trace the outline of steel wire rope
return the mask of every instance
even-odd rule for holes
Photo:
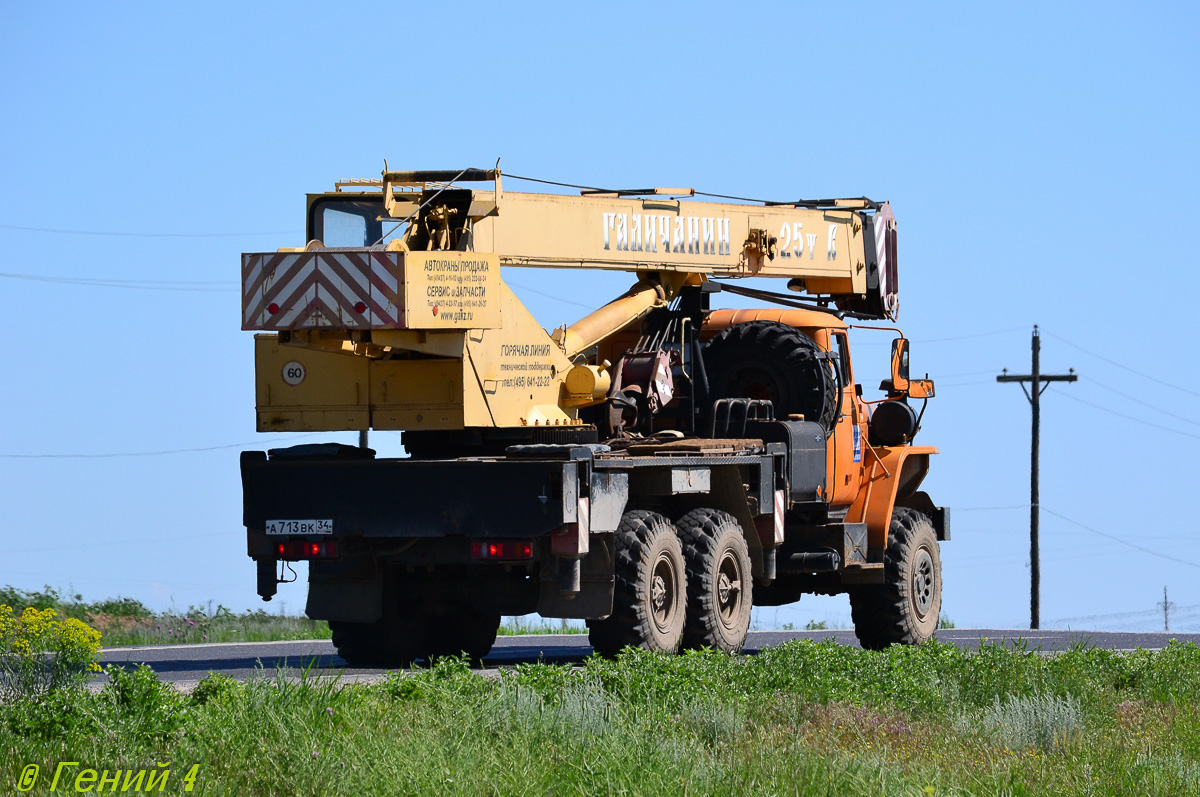
[[[834,200],[809,200],[783,201],[767,200],[706,192],[692,189],[692,195],[766,205],[780,205],[817,206],[832,202]],[[620,189],[613,189],[574,184],[505,173],[503,176],[510,179],[583,190],[608,193],[621,193]],[[866,199],[865,197],[852,199]]]
[[[511,179],[538,183],[582,190],[609,193],[620,193],[620,189],[611,189],[592,186],[580,185],[529,177],[506,173],[502,176]],[[700,196],[733,200],[751,203],[772,204],[772,201],[711,193],[698,191],[693,189],[694,196]]]
[[[407,217],[399,222],[388,231],[382,234],[372,245],[374,247],[405,224],[409,222],[423,209],[430,203],[448,189],[461,177],[469,171],[481,171],[472,167],[469,167],[459,172],[453,179],[438,189],[435,193],[422,203]]]
[[[612,189],[568,183],[505,173],[503,176],[510,179],[583,190],[608,193],[619,193],[619,189]],[[693,189],[693,195],[700,196],[727,199],[753,203],[770,204],[771,201],[697,191]]]
[[[582,190],[599,191],[608,191],[611,189],[605,189],[592,186],[579,185],[530,177],[521,176],[507,173],[503,173],[503,177],[509,179],[532,182]]]

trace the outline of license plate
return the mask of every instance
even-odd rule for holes
[[[307,519],[305,520],[266,520],[265,531],[267,535],[294,535],[317,534],[333,534],[332,519]]]

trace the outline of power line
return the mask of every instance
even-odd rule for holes
[[[191,453],[230,449],[253,445],[255,443],[239,443],[233,444],[207,447],[138,452],[97,453],[89,454],[76,453],[64,454],[0,454],[0,458],[9,459],[97,459],[160,456],[184,453]]]
[[[0,454],[0,459],[94,459],[127,458],[161,456],[188,453],[198,453],[260,445],[270,442],[281,442],[256,440],[254,441],[206,447],[134,452],[96,453],[38,454],[18,454],[10,453]],[[290,439],[295,440],[310,438],[319,433],[310,433]]]
[[[1135,396],[1130,395],[1099,382],[1099,381],[1089,377],[1084,379],[1123,398],[1133,401],[1154,411],[1192,425],[1200,427],[1200,422],[1171,412],[1160,408],[1141,399]]]
[[[931,339],[922,339],[916,340],[913,342],[923,344],[949,342],[987,337],[1011,333],[1021,331],[1022,327],[1011,328],[960,336]]]
[[[1200,392],[1173,384],[1137,370],[1107,357],[1093,352],[1049,331],[1046,334],[1084,353],[1143,378],[1159,384],[1190,395],[1200,397]]]
[[[166,538],[160,535],[155,537],[146,537],[135,539],[109,540],[79,543],[69,543],[51,546],[42,546],[20,550],[6,551],[7,555],[48,553],[58,551],[73,550],[101,547],[107,548],[117,546],[139,544],[185,543],[197,539],[204,539],[220,537],[229,538],[230,534],[226,531],[207,534],[190,534],[183,538]]]
[[[994,373],[994,369],[989,369],[978,371],[957,373],[953,374],[938,374],[937,379],[949,379],[971,377],[983,375],[990,375]]]
[[[909,339],[914,343],[922,345],[926,344],[935,343],[955,342],[965,340],[969,340],[1006,334],[1018,331],[1021,331],[1021,327],[996,330],[965,335],[930,339],[918,338]],[[857,347],[868,346],[878,346],[891,345],[890,342],[863,341],[856,344]]]
[[[1200,439],[1200,435],[1176,429],[1152,422],[1116,411],[1071,395],[1063,394],[1067,398],[1072,400],[1118,417],[1144,425],[1195,439]]]
[[[1153,609],[1106,614],[1102,614],[1056,618],[1052,622],[1056,623],[1112,619],[1144,617],[1157,614],[1161,611],[1161,606]],[[1200,608],[1200,604],[1182,607],[1173,607],[1180,611]]]
[[[1121,549],[1096,549],[1080,554],[1078,545],[1061,547],[1047,547],[1042,549],[1046,559],[1053,564],[1074,565],[1086,560],[1128,555]],[[1000,566],[1020,564],[1028,569],[1030,565],[1027,553],[1019,556],[1011,555],[1000,556],[992,554],[987,556],[973,557],[963,559],[953,558],[954,568],[989,566],[994,569]],[[970,530],[972,534],[994,533],[988,531]],[[998,530],[994,532],[1011,535],[1011,530]]]
[[[224,238],[264,236],[292,235],[303,232],[298,230],[251,232],[205,233],[158,233],[88,230],[23,226],[0,224],[0,229],[20,231],[72,235],[145,238]]]
[[[196,281],[142,280],[107,278],[70,277],[0,272],[0,278],[94,287],[117,288],[141,290],[192,292],[236,292],[240,289],[229,281],[211,282]]]
[[[987,384],[991,384],[992,380],[990,379],[984,379],[980,380],[971,380],[958,382],[940,383],[936,384],[938,388],[954,388]]]
[[[953,512],[979,511],[998,511],[1005,510],[1028,509],[1030,504],[1020,504],[1018,505],[988,506],[974,507],[954,507]]]
[[[572,300],[562,298],[506,279],[505,281],[509,286],[518,288],[525,291],[566,304],[581,307],[587,309],[593,309],[591,305],[586,304]]]
[[[1042,507],[1046,512],[1066,522],[1097,535],[1150,555],[1170,561],[1200,569],[1200,564],[1177,557],[1166,554],[1138,545],[1118,536],[1101,531],[1081,523],[1043,506]]]

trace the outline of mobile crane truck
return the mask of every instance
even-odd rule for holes
[[[940,541],[950,539],[949,512],[919,489],[937,449],[913,444],[933,382],[909,377],[909,342],[896,330],[883,398],[868,402],[854,376],[845,318],[893,322],[898,310],[896,224],[890,205],[863,198],[752,204],[697,201],[693,189],[584,190],[578,195],[505,192],[499,169],[455,171],[390,171],[307,196],[307,246],[242,255],[242,326],[255,334],[257,429],[274,433],[399,430],[408,457],[382,458],[364,444],[311,443],[241,454],[244,522],[261,598],[269,601],[295,561],[309,562],[308,617],[328,620],[338,652],[351,665],[397,665],[462,652],[477,660],[491,650],[502,614],[585,619],[594,650],[609,656],[628,645],[666,652],[706,646],[733,653],[744,646],[753,605],[784,605],[806,594],[849,594],[857,637],[868,648],[924,642],[936,631],[941,605]],[[576,322],[547,333],[501,278],[503,266],[619,270],[635,275],[630,290]],[[724,291],[781,305],[769,310],[711,309],[712,297]],[[785,279],[789,294],[743,286],[746,277]]]

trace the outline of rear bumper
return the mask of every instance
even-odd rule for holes
[[[244,452],[240,461],[243,492],[243,522],[251,538],[276,539],[264,534],[269,520],[332,520],[332,535],[320,535],[313,539],[428,538],[455,536],[478,539],[501,538],[533,538],[549,534],[578,521],[580,483],[588,484],[589,460],[457,460],[439,461],[314,455],[296,456],[278,452]]]

